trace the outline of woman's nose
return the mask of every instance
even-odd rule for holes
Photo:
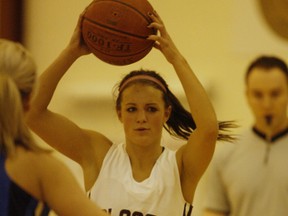
[[[142,123],[142,122],[146,122],[147,121],[146,114],[144,110],[139,110],[137,114],[137,122]]]

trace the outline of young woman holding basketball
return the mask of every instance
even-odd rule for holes
[[[44,149],[38,146],[33,139],[24,119],[24,112],[29,109],[29,99],[35,83],[36,77],[36,68],[32,57],[22,45],[5,39],[0,39],[0,145],[0,214],[4,216],[15,216],[19,215],[32,216],[37,215],[48,216],[51,208],[58,215],[77,216],[81,215],[86,216],[109,216],[87,198],[74,177],[67,167],[52,156],[50,151]]]
[[[116,111],[125,131],[125,144],[116,144],[99,132],[83,129],[79,127],[68,119],[47,109],[57,85],[62,77],[73,63],[81,56],[90,53],[81,38],[81,17],[70,42],[59,56],[41,76],[39,88],[31,106],[28,122],[31,128],[50,145],[81,165],[83,170],[85,187],[91,199],[97,203],[113,216],[128,215],[172,216],[191,215],[193,199],[197,184],[208,165],[212,157],[217,139],[230,139],[229,135],[221,134],[221,129],[229,128],[229,123],[218,124],[214,110],[204,89],[187,62],[175,46],[158,14],[154,12],[148,15],[154,20],[148,27],[158,29],[161,35],[151,35],[147,39],[155,41],[155,48],[161,51],[168,61],[174,68],[181,82],[185,92],[191,113],[185,110],[169,89],[165,81],[156,73],[152,71],[135,71],[130,73],[120,82],[116,104]],[[163,127],[171,134],[187,141],[188,142],[176,151],[172,151],[160,145]],[[220,134],[217,133],[220,126]]]

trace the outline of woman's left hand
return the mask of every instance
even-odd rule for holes
[[[159,15],[158,15],[156,11],[152,13],[147,14],[150,16],[153,21],[148,27],[157,29],[160,34],[154,35],[149,35],[148,40],[155,40],[154,47],[157,49],[161,51],[167,60],[169,62],[173,64],[173,61],[177,59],[177,57],[181,56],[181,55],[171,38],[167,31],[163,22]]]

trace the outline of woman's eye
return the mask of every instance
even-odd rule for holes
[[[128,112],[132,112],[136,110],[136,108],[134,107],[130,107],[126,109]]]
[[[154,107],[148,107],[147,111],[148,110],[150,112],[156,112],[158,109]]]

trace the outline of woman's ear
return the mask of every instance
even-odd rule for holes
[[[165,114],[164,118],[165,116],[165,121],[166,123],[169,119],[172,111],[172,107],[169,105],[165,110],[164,116]]]
[[[122,121],[122,117],[121,110],[119,109],[115,112],[117,112],[118,119],[119,119],[121,123]]]

